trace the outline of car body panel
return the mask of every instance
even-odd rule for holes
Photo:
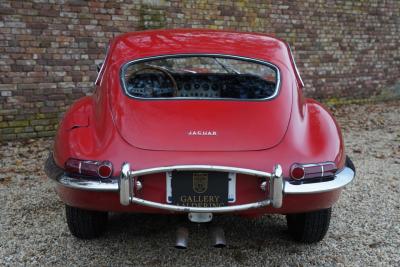
[[[282,77],[278,96],[266,105],[263,101],[255,101],[250,106],[249,101],[231,100],[141,100],[127,97],[121,89],[121,85],[115,82],[114,78],[108,79],[113,82],[106,87],[110,89],[110,104],[115,124],[123,138],[129,143],[139,148],[155,150],[198,151],[237,151],[266,149],[278,144],[281,140],[286,131],[290,117],[292,96],[293,79],[288,78],[293,75],[292,67],[287,49],[283,42],[269,36],[228,32],[199,30],[191,31],[167,31],[145,32],[119,36],[110,50],[113,55],[110,60],[109,77],[118,77],[122,64],[132,60],[163,55],[187,55],[191,54],[208,55],[227,55],[254,59],[271,63],[277,67]],[[189,136],[188,131],[210,131],[218,133],[213,136]]]
[[[287,45],[282,41],[276,38],[262,34],[211,30],[193,29],[178,29],[176,30],[166,30],[146,31],[124,34],[115,37],[109,48],[111,55],[106,63],[108,65],[116,64],[121,65],[121,62],[127,62],[136,59],[164,55],[189,54],[212,54],[233,55],[247,57],[266,61],[278,65],[282,65],[291,66],[290,56],[287,50]]]
[[[267,106],[263,101],[255,101],[251,105],[246,101],[212,100],[139,100],[127,97],[119,92],[110,96],[113,117],[116,126],[122,137],[129,143],[139,148],[154,150],[187,151],[232,151],[261,150],[275,146],[281,141],[286,131],[289,122],[291,110],[286,107],[291,105],[291,91],[286,90],[274,101],[270,101]],[[190,135],[194,132],[206,132],[211,135]]]

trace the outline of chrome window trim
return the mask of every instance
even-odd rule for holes
[[[226,54],[199,53],[185,53],[183,54],[169,54],[142,58],[129,61],[123,64],[120,69],[120,81],[125,95],[134,99],[151,101],[158,100],[192,100],[233,101],[262,101],[271,100],[278,96],[281,86],[280,69],[274,64],[263,60],[234,55]],[[169,97],[151,98],[137,97],[129,94],[126,88],[125,77],[126,70],[129,66],[137,63],[159,59],[169,58],[186,57],[197,57],[195,56],[212,57],[217,57],[224,58],[241,60],[261,64],[270,67],[275,70],[276,74],[276,85],[274,94],[269,97],[265,98],[257,99],[248,99],[226,98],[216,98],[194,97]]]
[[[288,43],[287,45],[289,49],[290,55],[290,56],[292,60],[295,70],[296,74],[299,79],[301,83],[301,86],[304,87],[304,83],[303,79],[302,79],[298,68],[293,54],[292,51],[291,47]]]
[[[94,84],[98,86],[99,86],[104,75],[105,65],[109,56],[110,56],[110,49],[111,43],[109,43],[106,48],[105,52],[105,56],[100,69],[98,73]]]

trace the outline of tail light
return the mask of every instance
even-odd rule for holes
[[[113,170],[112,162],[106,161],[81,160],[71,158],[66,161],[65,166],[65,171],[71,173],[79,174],[83,175],[103,178],[107,178],[111,177]]]
[[[292,179],[299,180],[316,178],[333,177],[337,170],[335,163],[331,162],[322,162],[324,163],[308,164],[300,164],[296,163],[292,165],[290,172],[290,175]]]

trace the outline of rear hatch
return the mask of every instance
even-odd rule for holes
[[[242,101],[206,100],[141,100],[132,98],[122,94],[111,98],[111,106],[115,125],[122,138],[132,146],[144,149],[153,150],[180,151],[243,151],[268,149],[278,144],[282,139],[286,131],[289,122],[291,110],[291,95],[287,92],[275,99],[264,101]]]

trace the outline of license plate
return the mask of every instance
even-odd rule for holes
[[[228,199],[228,189],[229,173],[219,172],[188,171],[174,171],[172,174],[171,184],[172,194],[172,203],[175,205],[193,207],[217,207],[226,206]]]

